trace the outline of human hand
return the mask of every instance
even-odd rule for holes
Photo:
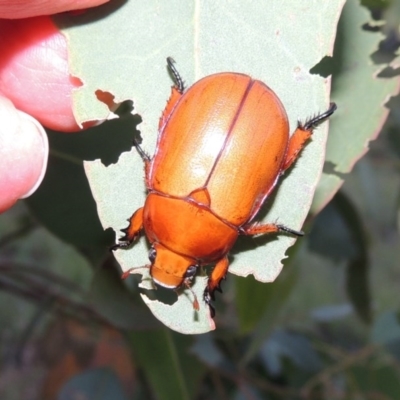
[[[11,207],[18,199],[26,197],[33,193],[40,184],[45,173],[48,155],[48,144],[47,137],[42,125],[52,129],[67,132],[73,132],[81,129],[76,122],[73,114],[71,97],[73,89],[81,85],[80,80],[69,75],[67,45],[65,37],[60,33],[48,15],[66,11],[87,8],[102,4],[109,0],[28,0],[22,1],[0,0],[0,55],[0,213]]]

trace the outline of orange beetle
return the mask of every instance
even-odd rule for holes
[[[168,58],[167,63],[175,81],[170,98],[159,122],[159,133],[155,154],[151,159],[135,141],[134,143],[145,164],[146,183],[148,194],[145,204],[134,213],[129,220],[129,226],[123,230],[125,234],[112,249],[126,248],[136,239],[143,228],[151,246],[149,253],[151,275],[155,283],[167,288],[174,289],[183,285],[189,288],[198,268],[210,264],[215,264],[204,293],[204,300],[210,307],[212,317],[215,313],[210,303],[216,289],[220,291],[220,283],[227,273],[229,263],[227,255],[239,235],[256,235],[274,232],[284,232],[300,236],[304,234],[279,224],[256,224],[252,222],[265,200],[274,188],[279,178],[293,163],[316,127],[336,111],[336,106],[333,102],[327,111],[299,125],[290,138],[287,113],[277,95],[265,84],[246,75],[237,73],[220,73],[205,77],[185,91],[183,81],[175,67],[172,58]]]

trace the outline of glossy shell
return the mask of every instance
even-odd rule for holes
[[[273,91],[263,83],[246,75],[234,73],[222,73],[209,76],[199,81],[180,97],[170,113],[164,117],[160,131],[156,151],[150,165],[147,181],[150,191],[185,200],[209,209],[214,215],[233,227],[239,227],[251,220],[257,212],[265,198],[273,188],[280,173],[285,156],[289,137],[289,129],[287,116],[283,106]],[[206,235],[211,233],[206,223],[203,228]]]
[[[113,249],[126,248],[137,238],[143,228],[151,246],[149,253],[151,277],[158,284],[171,289],[181,286],[189,288],[199,266],[214,264],[203,297],[213,316],[212,300],[229,268],[228,254],[239,235],[256,235],[282,232],[298,236],[304,233],[276,223],[253,223],[253,219],[283,173],[293,164],[313,133],[313,129],[332,115],[337,108],[333,102],[327,111],[299,124],[289,140],[289,128],[287,116],[282,104],[273,91],[263,83],[244,74],[224,73],[209,76],[196,83],[185,92],[183,82],[172,61],[169,57],[167,62],[176,84],[159,122],[159,134],[155,154],[151,159],[135,141],[135,145],[145,164],[148,195],[144,206],[136,210],[129,220],[129,226],[122,231],[126,234]],[[194,309],[200,309],[196,297],[193,302]]]

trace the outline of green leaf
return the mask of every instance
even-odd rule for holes
[[[400,375],[398,369],[394,366],[382,365],[378,362],[369,362],[362,365],[357,365],[352,367],[346,372],[347,384],[355,392],[351,398],[357,398],[355,397],[363,398],[374,397],[384,399],[397,399],[400,392]]]
[[[400,326],[399,313],[391,310],[385,312],[378,316],[374,322],[372,329],[370,333],[370,338],[372,342],[384,346],[385,350],[391,355],[398,360],[400,360]]]
[[[279,329],[278,330],[274,331],[270,337],[263,345],[260,352],[261,359],[268,370],[270,374],[277,376],[282,374],[282,359],[287,358],[300,369],[309,373],[317,373],[323,366],[322,361],[318,354],[307,337],[301,334]]]
[[[372,319],[371,293],[369,285],[369,272],[370,268],[369,264],[368,243],[363,223],[360,218],[357,210],[354,205],[343,193],[339,192],[335,197],[334,204],[343,220],[344,220],[351,235],[351,242],[356,245],[357,252],[356,256],[351,258],[347,266],[346,277],[346,291],[359,317],[366,323],[370,323]]]
[[[293,265],[288,265],[283,270],[275,282],[265,285],[265,290],[268,296],[264,298],[265,305],[262,307],[263,313],[252,333],[247,349],[242,360],[243,363],[247,363],[257,354],[264,342],[271,333],[277,318],[283,306],[286,302],[294,287],[298,280],[298,269]],[[239,314],[244,321],[243,324],[246,328],[247,320],[239,310]],[[240,303],[247,304],[248,308],[250,299],[245,301],[241,298]]]
[[[391,311],[387,311],[377,317],[372,327],[371,332],[371,342],[383,345],[395,341],[400,341],[400,325],[399,316],[397,312]]]
[[[372,387],[371,389],[376,393],[381,393],[389,399],[396,399],[400,392],[400,374],[398,368],[394,366],[378,366],[375,372],[375,376],[373,380],[368,379]]]
[[[339,203],[343,201],[349,204],[348,215],[352,212],[358,212],[350,201],[342,192],[339,192],[326,207],[318,214],[313,222],[312,228],[308,236],[309,249],[314,252],[330,258],[336,262],[353,259],[360,255],[360,249],[357,245],[359,238],[352,234],[352,225],[340,211],[339,207]]]
[[[376,65],[371,62],[371,56],[378,48],[378,44],[383,38],[382,34],[364,30],[363,25],[369,22],[368,11],[359,5],[358,1],[347,1],[340,19],[333,57],[332,99],[338,104],[338,111],[332,120],[326,150],[326,159],[323,173],[317,188],[311,209],[314,214],[321,210],[341,186],[347,173],[351,171],[354,165],[368,150],[368,143],[376,138],[389,111],[384,105],[391,95],[397,93],[399,85],[399,75],[391,79],[379,77],[379,72],[389,65]],[[398,61],[398,57],[391,62],[394,67]]]
[[[195,344],[191,348],[191,353],[193,354],[204,364],[214,368],[222,368],[227,366],[233,369],[233,365],[229,361],[225,355],[218,346],[215,340],[215,335],[208,333],[210,334],[199,335],[195,336]]]
[[[192,291],[187,290],[179,295],[177,301],[171,305],[165,304],[158,300],[152,300],[144,294],[141,295],[143,300],[149,307],[156,318],[157,318],[170,328],[178,332],[182,332],[188,334],[196,334],[205,333],[215,329],[215,321],[211,318],[209,308],[203,300],[204,289],[207,283],[207,278],[198,276],[191,288]],[[199,302],[200,309],[197,311],[194,307],[194,294]]]
[[[372,320],[371,294],[369,282],[369,264],[367,258],[360,257],[350,261],[347,267],[346,282],[346,290],[351,302],[357,313],[364,323],[370,323]]]
[[[166,69],[165,57],[173,55],[177,67],[189,86],[203,76],[222,71],[234,71],[246,73],[267,83],[279,96],[287,110],[292,132],[297,125],[298,119],[303,120],[328,107],[329,81],[308,71],[332,50],[336,27],[343,0],[304,5],[294,0],[284,2],[276,0],[265,3],[247,0],[227,4],[213,1],[191,2],[176,0],[166,2],[142,1],[132,2],[112,2],[77,16],[65,15],[57,19],[68,39],[72,73],[84,83],[74,96],[74,108],[80,121],[103,119],[109,114],[107,107],[96,99],[95,93],[98,89],[114,94],[116,103],[129,99],[133,100],[136,111],[144,122],[139,126],[145,150],[153,154],[156,142],[158,120],[170,93],[171,80]],[[111,227],[116,231],[126,226],[126,220],[145,201],[145,188],[143,180],[143,164],[136,152],[121,154],[118,164],[105,167],[98,161],[84,164],[104,229]],[[299,230],[307,214],[322,167],[327,129],[326,123],[318,129],[318,133],[302,154],[301,158],[282,183],[272,205],[268,204],[268,215],[262,214],[265,221],[278,221]],[[287,248],[295,242],[293,238],[282,235],[278,239],[256,248],[249,248],[235,257],[229,271],[242,277],[253,273],[256,279],[264,282],[273,281],[280,272]],[[207,307],[202,303],[200,309],[201,316],[194,314],[191,302],[178,302],[168,307],[177,309],[170,312],[163,311],[157,315],[165,324],[181,331],[193,333],[194,317],[205,321],[209,318]],[[115,253],[123,269],[144,265],[148,262],[146,241],[142,240],[129,251],[119,251]],[[154,313],[159,303],[147,302]],[[208,330],[213,329],[213,324],[208,324]],[[204,325],[197,325],[204,332]]]
[[[131,344],[135,359],[142,370],[156,399],[158,400],[183,399],[194,399],[199,381],[204,372],[204,368],[195,357],[187,352],[190,346],[192,341],[190,337],[175,334],[166,329],[148,332],[136,332],[130,334]]]
[[[362,320],[366,323],[370,323],[372,318],[371,299],[371,295],[369,285],[369,266],[368,243],[366,237],[365,229],[361,220],[357,209],[347,196],[339,191],[330,203],[317,217],[310,235],[310,249],[335,260],[347,260],[346,275],[346,290],[354,308]]]
[[[271,296],[275,291],[273,286],[279,284],[279,276],[275,282],[267,284],[256,281],[253,277],[248,277],[244,278],[240,277],[235,277],[235,296],[236,306],[239,322],[240,330],[242,334],[245,334],[251,332],[256,324],[262,316],[264,314],[266,305],[271,301]]]

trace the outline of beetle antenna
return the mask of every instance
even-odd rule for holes
[[[150,265],[143,265],[145,266],[135,267],[131,268],[127,270],[122,273],[121,278],[123,280],[127,279],[131,273],[131,271],[145,268],[149,269],[150,267]]]
[[[192,303],[193,307],[194,310],[199,311],[200,305],[199,307],[199,303],[197,297],[192,288],[190,285],[190,280],[186,279],[185,279],[183,283],[187,290],[188,289],[190,291],[194,299]]]
[[[167,57],[167,62],[169,70],[173,76],[174,80],[176,86],[178,91],[182,94],[183,93],[185,89],[185,85],[183,80],[174,64],[175,64],[175,60],[171,57]]]

